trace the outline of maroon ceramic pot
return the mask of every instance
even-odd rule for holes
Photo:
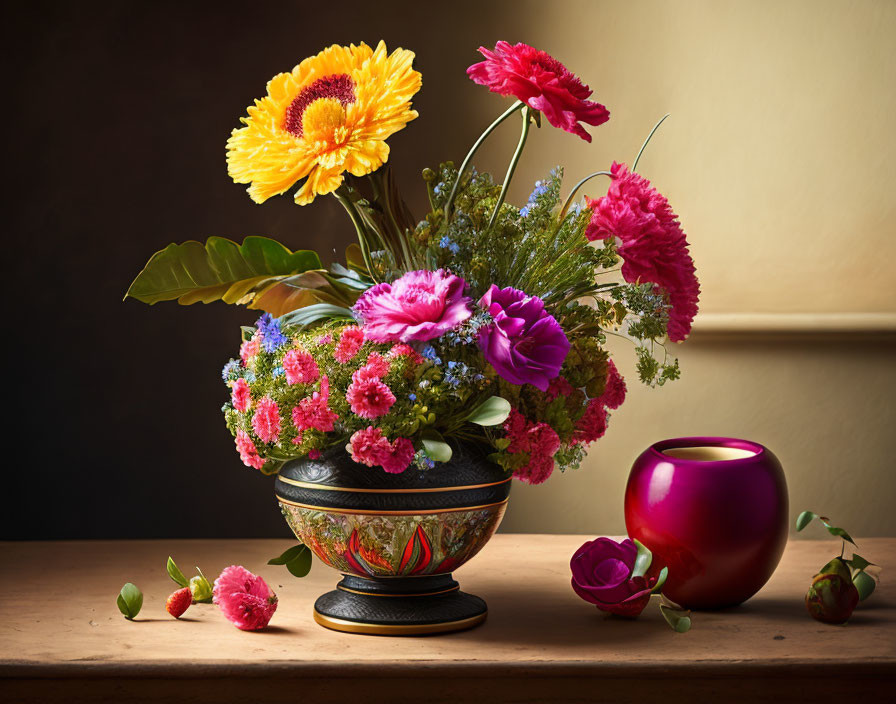
[[[766,583],[779,563],[788,535],[788,497],[785,479],[780,463],[773,453],[760,444],[744,440],[714,437],[690,437],[662,441],[654,444],[638,457],[632,468],[625,494],[625,518],[628,535],[639,540],[653,551],[655,560],[669,567],[669,575],[663,591],[669,598],[688,608],[705,609],[737,605],[750,598]]]

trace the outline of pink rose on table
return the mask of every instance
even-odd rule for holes
[[[398,342],[423,341],[436,338],[455,328],[471,316],[469,307],[470,299],[462,294],[467,284],[463,279],[443,270],[432,271],[420,270],[408,272],[392,283],[381,283],[367,290],[356,303],[353,310],[362,322],[366,338],[375,342]]]
[[[632,539],[625,539],[621,543],[605,537],[584,543],[571,558],[572,588],[582,599],[597,606],[601,610],[628,617],[634,617],[640,614],[649,602],[651,591],[657,584],[658,576],[632,576],[638,550]]]
[[[502,378],[515,385],[530,384],[546,392],[550,381],[557,377],[571,345],[557,320],[546,311],[542,300],[536,296],[528,296],[522,291],[510,287],[501,289],[493,285],[480,300],[479,305],[493,316],[493,323],[479,329],[478,343],[487,362],[491,364]]]

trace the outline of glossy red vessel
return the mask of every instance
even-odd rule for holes
[[[690,437],[662,441],[654,444],[638,457],[632,468],[625,494],[625,519],[629,536],[639,540],[654,552],[656,561],[669,567],[669,576],[663,591],[669,598],[686,607],[697,609],[719,608],[739,604],[753,596],[767,581],[779,563],[788,535],[788,497],[784,473],[776,456],[762,445],[744,440],[714,437]]]

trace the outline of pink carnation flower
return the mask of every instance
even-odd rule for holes
[[[260,630],[267,626],[277,608],[278,602],[277,596],[261,577],[253,574],[241,566],[232,565],[224,569],[214,583],[213,592],[213,600],[228,620],[241,630]]]
[[[352,378],[354,382],[371,379],[380,379],[389,373],[391,366],[389,361],[376,352],[372,352],[368,357],[366,365],[353,373]]]
[[[605,434],[607,427],[607,412],[603,402],[602,397],[590,400],[583,416],[576,424],[572,440],[572,444],[587,443],[593,442],[601,437]]]
[[[552,427],[546,423],[531,423],[514,408],[504,425],[505,434],[510,441],[507,451],[513,454],[520,453],[529,453],[529,460],[527,464],[514,470],[513,477],[531,484],[541,484],[552,474],[554,467],[553,457],[561,446],[559,437]]]
[[[252,357],[258,354],[260,348],[261,338],[260,332],[256,332],[249,340],[245,341],[241,344],[240,351],[240,357],[245,366]]]
[[[698,309],[699,287],[694,264],[688,250],[688,243],[677,217],[665,197],[653,188],[648,180],[628,171],[627,165],[614,162],[611,168],[613,180],[606,196],[594,200],[586,199],[593,214],[585,234],[590,241],[618,238],[617,251],[623,260],[622,273],[627,282],[652,282],[665,292],[670,304],[668,331],[670,340],[678,342],[686,338]]]
[[[505,41],[498,41],[493,52],[483,47],[478,48],[486,60],[468,67],[467,74],[473,81],[500,95],[515,97],[533,109],[542,112],[550,124],[578,136],[590,143],[591,137],[579,122],[595,126],[602,124],[609,119],[609,112],[603,105],[587,99],[593,91],[560,62],[545,52],[522,43],[511,45]]]
[[[352,412],[363,418],[373,419],[387,414],[394,403],[396,398],[388,386],[377,378],[373,377],[354,380],[347,390],[346,398],[350,405]]]
[[[384,470],[390,473],[401,473],[408,467],[415,453],[412,441],[407,438],[397,438],[393,443],[384,437],[380,429],[369,426],[368,428],[357,431],[351,436],[348,448],[354,461],[369,466],[382,466]]]
[[[401,356],[409,356],[414,363],[419,364],[424,362],[425,358],[415,350],[409,344],[400,343],[391,347],[386,356],[389,358],[395,358]]]
[[[281,426],[281,422],[278,404],[269,397],[267,396],[258,401],[255,413],[252,420],[252,427],[259,439],[266,443],[271,443],[276,441],[279,437]]]
[[[600,398],[600,402],[609,409],[615,409],[622,405],[626,396],[627,388],[624,379],[618,371],[613,361],[609,359],[608,364],[608,375],[604,392]]]
[[[365,339],[365,332],[359,327],[355,326],[351,326],[344,329],[334,351],[334,358],[341,363],[346,363],[353,359],[363,344]]]
[[[388,452],[384,452],[381,457],[379,463],[386,472],[391,473],[400,473],[406,470],[413,458],[415,453],[414,447],[412,441],[407,438],[400,437],[392,442]]]
[[[250,388],[247,382],[243,378],[239,378],[233,382],[231,397],[233,408],[239,412],[245,412],[251,407],[251,399]]]
[[[348,448],[352,458],[356,462],[371,467],[379,464],[384,453],[391,452],[391,443],[382,434],[381,429],[371,426],[357,431],[351,436]]]
[[[286,379],[289,384],[295,384],[299,383],[304,384],[312,383],[318,379],[320,375],[319,369],[317,364],[313,357],[307,351],[296,349],[291,349],[284,355],[282,363],[284,370]]]
[[[467,284],[463,279],[443,270],[432,271],[421,270],[408,272],[392,283],[381,283],[367,290],[356,302],[353,310],[362,321],[367,338],[376,342],[409,342],[415,340],[423,341],[436,338],[456,327],[472,315],[469,307],[470,299],[462,295]]]
[[[334,421],[338,419],[338,414],[328,407],[329,393],[329,378],[325,375],[321,377],[319,392],[314,392],[310,397],[302,399],[297,407],[292,409],[292,419],[295,426],[300,432],[309,429],[313,429],[328,433],[334,429]]]
[[[235,439],[235,444],[240,456],[240,458],[245,465],[257,469],[261,469],[265,463],[265,460],[259,456],[257,449],[254,443],[246,432],[242,430],[238,430]]]

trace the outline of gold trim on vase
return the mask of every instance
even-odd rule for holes
[[[429,624],[384,624],[364,623],[335,618],[321,614],[315,609],[313,613],[314,620],[320,625],[333,630],[349,633],[375,635],[419,635],[441,633],[463,630],[479,625],[486,620],[487,612],[472,617],[454,621]]]
[[[422,515],[431,515],[455,512],[470,511],[496,507],[506,505],[510,498],[494,503],[482,505],[457,507],[436,509],[404,510],[399,511],[391,510],[363,509],[348,509],[311,505],[295,502],[276,495],[277,499],[280,503],[305,509],[333,513],[353,515],[369,515],[373,516],[384,515],[403,515],[407,516]]]
[[[512,476],[500,481],[482,484],[416,489],[382,489],[360,488],[348,488],[295,480],[281,475],[278,479],[286,484],[306,489],[354,493],[395,494],[433,493],[471,490],[489,487],[507,483],[512,480]]]
[[[364,596],[381,597],[421,597],[438,595],[458,591],[459,585],[438,591],[419,593],[382,593],[362,591],[353,589],[337,584],[336,587],[339,590]]]

